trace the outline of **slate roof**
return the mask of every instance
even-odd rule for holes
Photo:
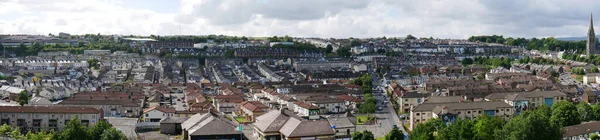
[[[211,113],[205,113],[203,114],[197,114],[190,117],[189,119],[182,123],[182,128],[188,131],[189,135],[193,136],[206,135],[226,135],[241,134],[241,132],[235,130],[236,126],[231,122],[220,117],[215,114]]]
[[[188,117],[167,117],[161,121],[160,122],[161,124],[165,123],[163,124],[179,123],[182,123],[186,121],[186,120],[190,118]]]
[[[600,121],[593,121],[591,122],[585,122],[581,124],[569,126],[564,128],[563,135],[563,137],[569,137],[581,135],[600,131]]]
[[[280,130],[290,117],[283,113],[279,110],[273,110],[256,118],[256,122],[252,124],[259,129],[261,131],[266,133],[271,132],[277,132]]]
[[[334,131],[329,127],[331,127],[329,122],[325,120],[308,121],[304,121],[294,118],[290,118],[285,124],[283,128],[280,130],[281,134],[285,135],[287,137],[297,137],[314,136],[333,135]]]

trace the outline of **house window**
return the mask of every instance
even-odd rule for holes
[[[496,110],[496,113],[499,113],[499,110]]]
[[[456,113],[461,114],[461,112],[459,111]]]
[[[481,113],[481,111],[478,111],[478,113]]]
[[[55,120],[49,120],[49,127],[57,127],[57,123],[58,125],[57,120],[53,119]]]
[[[504,111],[504,109],[500,109],[500,111]]]
[[[471,112],[472,111],[467,111],[467,114],[470,114]]]
[[[416,113],[416,116],[419,116],[420,114],[421,113]]]

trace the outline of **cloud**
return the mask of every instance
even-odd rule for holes
[[[156,11],[152,11],[153,8],[128,7],[119,0],[52,0],[0,0],[0,33],[11,33],[43,34],[65,32],[76,34],[94,33],[111,34],[126,34],[147,35],[151,34],[166,35],[182,34],[191,35],[219,34],[245,36],[280,36],[285,35],[309,37],[354,37],[405,36],[409,34],[419,37],[454,38],[466,38],[473,35],[489,35],[494,34],[517,37],[582,36],[586,35],[590,11],[600,14],[596,9],[600,1],[582,0],[577,2],[556,0],[512,0],[492,1],[470,0],[421,0],[417,1],[405,0],[245,0],[181,0],[178,7],[163,7],[177,9],[175,13]],[[160,5],[167,5],[164,0],[149,0],[144,2]]]

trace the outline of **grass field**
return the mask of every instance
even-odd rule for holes
[[[239,123],[248,122],[248,120],[244,117],[235,117],[235,120]]]

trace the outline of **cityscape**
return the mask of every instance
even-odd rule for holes
[[[51,1],[15,0],[0,2],[0,78],[0,139],[13,140],[514,140],[600,140],[600,53],[594,28],[594,9],[586,6],[580,9],[564,8],[551,9],[569,3],[553,1],[534,10],[516,10],[523,5],[537,5],[541,2],[504,1],[500,2],[468,1],[459,6],[447,1],[398,2],[385,0],[363,1],[346,1],[206,0],[200,1],[130,0]],[[493,23],[508,17],[516,21]],[[555,11],[578,10],[567,15]],[[439,18],[448,19],[448,23],[435,23]],[[449,5],[447,10],[439,10],[439,5]],[[508,12],[503,14],[489,14],[498,11]],[[554,22],[532,26],[538,22]],[[464,6],[475,8],[463,11]],[[470,17],[456,16],[470,13]],[[533,17],[522,17],[526,13]],[[27,20],[19,17],[33,17]]]

